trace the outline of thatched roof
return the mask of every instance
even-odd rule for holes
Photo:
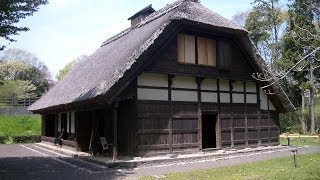
[[[264,62],[247,36],[247,30],[235,25],[228,20],[206,8],[199,3],[191,0],[179,0],[151,14],[142,22],[125,30],[103,42],[102,46],[98,49],[84,61],[76,65],[72,71],[63,80],[58,83],[29,108],[30,111],[41,111],[46,109],[58,107],[92,100],[102,96],[107,97],[112,97],[110,89],[121,86],[118,84],[127,76],[130,69],[134,69],[133,67],[141,61],[140,56],[149,50],[152,45],[160,38],[173,22],[184,21],[200,24],[210,27],[211,30],[229,33],[237,36],[240,41],[245,47],[251,57],[253,65],[260,69],[266,69]],[[280,99],[283,111],[292,111],[294,107],[281,88],[278,83],[272,86],[277,92],[276,96]]]

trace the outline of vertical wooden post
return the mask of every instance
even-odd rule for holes
[[[168,138],[169,144],[169,152],[172,153],[173,151],[173,141],[172,124],[172,120],[173,116],[172,107],[171,92],[172,84],[172,80],[173,76],[169,75],[168,76],[168,99],[170,112],[169,117],[170,115],[168,124],[169,132]]]
[[[260,92],[260,86],[259,82],[256,83],[257,99],[258,106],[257,115],[258,131],[258,146],[262,145],[261,144],[261,107]]]
[[[218,129],[218,134],[219,132],[218,139],[218,147],[219,149],[222,148],[221,135],[221,113],[220,98],[220,82],[218,78],[217,80],[217,93],[218,109],[218,118],[217,116],[218,120],[217,118],[219,128]]]
[[[234,145],[234,118],[233,105],[233,101],[232,92],[233,88],[232,81],[229,80],[229,89],[230,93],[229,91],[230,97],[230,120],[231,136],[231,146],[233,149]]]
[[[90,142],[90,146],[89,151],[92,151],[92,153],[95,157],[96,149],[95,145],[96,143],[95,144],[96,136],[96,131],[97,125],[96,118],[96,114],[95,110],[92,110],[91,113],[91,120],[92,128]]]
[[[137,85],[137,79],[136,77],[134,84],[134,107],[135,117],[133,122],[134,132],[134,136],[133,140],[134,138],[133,147],[134,145],[133,149],[133,153],[135,156],[138,155],[139,151],[138,150],[138,127],[139,129],[138,125],[139,121],[138,116],[138,107],[139,103],[138,105],[137,88],[138,90]]]
[[[117,159],[117,126],[118,128],[117,123],[118,119],[117,115],[118,111],[118,101],[115,101],[113,107],[113,161],[116,161]]]
[[[75,115],[74,119],[75,117],[74,122],[74,130],[76,141],[76,150],[77,152],[80,148],[78,142],[78,126],[77,128],[78,124],[78,121],[77,123],[78,119],[78,112],[76,109],[75,114]]]
[[[198,141],[199,149],[202,149],[202,120],[201,103],[201,84],[203,79],[202,78],[198,78],[196,79],[197,87],[198,103],[198,131]]]
[[[58,114],[54,114],[54,122],[55,120],[54,125],[54,136],[57,137],[58,133]]]
[[[68,129],[69,133],[69,137],[71,134],[71,124],[72,126],[71,120],[72,112],[68,112],[69,116],[69,131]]]
[[[244,102],[245,110],[244,114],[245,118],[245,146],[247,147],[249,146],[248,139],[248,120],[247,113],[248,115],[247,104],[247,93],[246,86],[246,82],[245,80],[243,85],[244,87]]]

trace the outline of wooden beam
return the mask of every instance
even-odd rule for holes
[[[261,144],[261,109],[260,105],[261,107],[260,92],[260,86],[259,82],[256,82],[257,99],[258,110],[257,111],[257,115],[258,131],[258,146],[262,145]]]
[[[218,111],[217,120],[217,124],[219,128],[218,129],[218,135],[219,133],[218,138],[217,147],[220,148],[222,148],[221,137],[221,114],[220,99],[220,83],[219,81],[221,80],[217,79],[216,84],[217,82],[217,94],[218,100],[217,98],[218,102]],[[218,62],[217,65],[218,67]]]
[[[199,149],[202,149],[202,119],[201,115],[202,117],[201,106],[201,84],[203,80],[202,78],[196,78],[197,88],[198,102],[197,107],[198,105],[198,139]]]
[[[245,118],[245,146],[248,147],[248,124],[247,109],[247,93],[246,86],[246,82],[245,80],[243,84],[244,90],[244,102],[245,110],[244,114]]]
[[[170,112],[168,125],[169,131],[168,139],[169,143],[169,152],[172,153],[173,151],[173,146],[172,148],[173,143],[173,139],[172,126],[172,120],[173,116],[172,107],[173,109],[172,104],[172,99],[171,95],[172,85],[172,80],[173,76],[169,75],[168,76],[168,99]]]
[[[231,146],[233,149],[234,145],[234,119],[233,115],[234,117],[233,106],[233,99],[232,95],[233,85],[231,80],[229,80],[229,86],[230,102],[230,124],[231,128],[230,126],[231,130]]]
[[[117,115],[118,111],[118,103],[119,102],[115,101],[113,107],[113,161],[116,161],[117,159],[117,152],[118,154],[117,149],[117,128],[118,128],[117,124],[118,119]]]
[[[139,115],[138,108],[137,86],[137,77],[134,81],[134,109],[135,117],[133,123],[134,130],[133,134],[134,136],[133,149],[133,153],[135,156],[138,155],[138,149],[137,149],[139,140],[138,137],[138,131],[139,127],[138,125],[139,121],[138,116]]]

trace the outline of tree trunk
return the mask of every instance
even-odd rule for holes
[[[306,132],[306,128],[305,117],[304,113],[305,107],[305,102],[304,91],[302,91],[302,102],[301,115],[300,124],[301,122],[302,133],[305,134]]]
[[[310,94],[310,110],[311,116],[310,114],[311,120],[311,126],[310,128],[311,134],[315,134],[315,110],[314,97],[315,99],[314,92],[314,78],[313,71],[314,69],[313,64],[311,59],[310,66],[310,81],[311,85]]]

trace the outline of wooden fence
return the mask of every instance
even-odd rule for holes
[[[27,98],[0,98],[0,107],[27,107],[29,106],[39,99],[39,97],[29,97]]]

